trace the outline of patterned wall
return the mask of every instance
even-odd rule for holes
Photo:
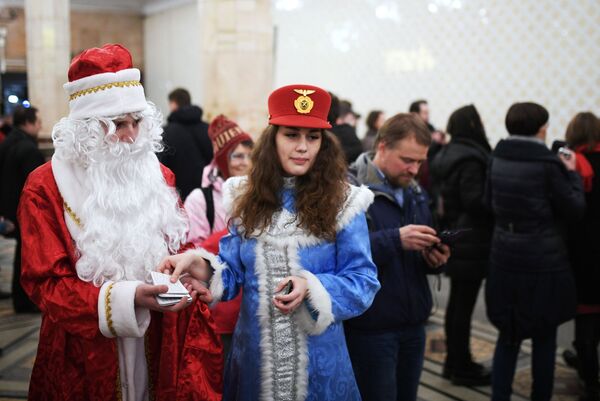
[[[600,0],[277,0],[273,0],[273,17],[276,28],[275,59],[275,84],[312,83],[326,87],[343,98],[348,98],[362,115],[359,132],[364,131],[364,121],[369,110],[381,107],[388,115],[407,110],[412,99],[425,98],[430,102],[433,125],[444,128],[451,112],[464,104],[473,103],[479,109],[492,144],[507,135],[504,126],[504,115],[512,102],[531,100],[544,105],[550,112],[549,144],[554,138],[562,138],[568,121],[577,111],[590,110],[600,115]]]

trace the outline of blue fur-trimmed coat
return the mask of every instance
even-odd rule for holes
[[[371,254],[365,211],[373,199],[373,194],[365,187],[350,187],[347,200],[338,217],[336,242],[328,242],[313,236],[298,227],[294,210],[294,189],[286,185],[281,194],[283,208],[273,216],[272,223],[268,230],[259,236],[246,239],[233,228],[231,234],[221,239],[219,255],[215,257],[202,249],[195,251],[210,261],[215,270],[210,289],[216,299],[227,300],[234,298],[242,286],[244,294],[238,322],[234,333],[231,353],[228,359],[225,377],[224,400],[360,400],[345,342],[342,321],[361,314],[370,306],[376,293],[380,287]],[[272,302],[275,286],[289,274],[307,278],[309,292],[301,307],[290,315],[284,315],[275,308]],[[245,178],[232,178],[226,182],[224,189],[225,203],[230,203],[243,189]]]

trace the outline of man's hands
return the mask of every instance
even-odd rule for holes
[[[426,262],[430,267],[434,268],[438,268],[443,265],[447,263],[447,261],[450,256],[450,249],[447,245],[439,243],[439,244],[427,249],[421,251],[423,257]]]
[[[292,281],[292,290],[288,295],[278,294],[273,297],[273,304],[284,314],[288,314],[294,311],[302,302],[306,296],[308,290],[306,278],[295,276],[290,276],[285,278],[279,283],[275,289],[275,293],[281,292],[289,281]]]
[[[200,281],[208,282],[212,274],[211,275],[209,264],[200,256],[194,253],[187,252],[181,254],[171,255],[165,258],[158,266],[157,271],[171,275],[171,282],[175,283],[182,273],[189,273],[194,278]]]
[[[400,228],[400,241],[404,250],[417,251],[421,251],[424,259],[429,266],[435,268],[439,267],[445,264],[450,256],[450,248],[446,245],[442,244],[435,230],[429,226],[421,225],[408,225]]]
[[[400,241],[404,250],[422,251],[431,247],[436,244],[440,243],[440,239],[436,235],[436,231],[431,227],[423,225],[414,225],[410,225],[404,226],[399,229],[400,233]]]
[[[192,297],[192,301],[188,304],[187,297],[183,297],[177,304],[165,307],[159,305],[156,299],[156,295],[168,292],[168,287],[164,285],[159,285],[141,284],[136,289],[134,302],[135,306],[157,311],[160,312],[179,312],[188,306],[188,305],[193,303],[198,295],[198,292],[193,288],[191,284],[184,284],[184,285]]]

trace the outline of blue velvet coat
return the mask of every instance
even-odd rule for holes
[[[312,236],[297,226],[294,208],[294,188],[285,188],[281,194],[283,208],[273,216],[273,223],[264,234],[246,239],[233,227],[230,234],[221,240],[219,256],[210,261],[216,271],[210,286],[214,296],[226,301],[234,298],[242,286],[244,295],[225,375],[224,400],[360,400],[345,342],[342,321],[361,314],[370,306],[379,287],[375,266],[372,261],[366,220],[364,212],[373,199],[372,193],[364,187],[351,187],[348,198],[339,216],[336,242],[328,242]],[[309,292],[301,307],[290,315],[283,315],[272,304],[275,286],[289,274],[307,278]],[[225,197],[234,198],[246,181],[231,178],[225,185]]]

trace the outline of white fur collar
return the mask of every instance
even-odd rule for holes
[[[58,188],[64,202],[66,202],[76,216],[81,216],[82,207],[89,194],[84,183],[84,174],[85,172],[83,167],[68,161],[62,160],[53,155],[51,162],[52,171]],[[65,209],[64,214],[65,221],[72,238],[76,240],[81,231],[79,227]]]
[[[366,211],[374,199],[374,195],[366,186],[362,185],[359,187],[353,185],[349,185],[349,192],[344,205],[337,218],[337,230],[340,231],[358,214]],[[290,227],[287,223],[295,217],[288,211],[283,209],[280,214],[276,225],[279,229],[276,235],[277,241],[291,241],[295,243],[300,242],[301,246],[313,245],[322,241],[318,238],[313,236],[296,227]],[[241,177],[231,177],[224,183],[223,190],[223,204],[229,216],[233,210],[234,203],[239,196],[243,194],[247,181],[247,176]]]

